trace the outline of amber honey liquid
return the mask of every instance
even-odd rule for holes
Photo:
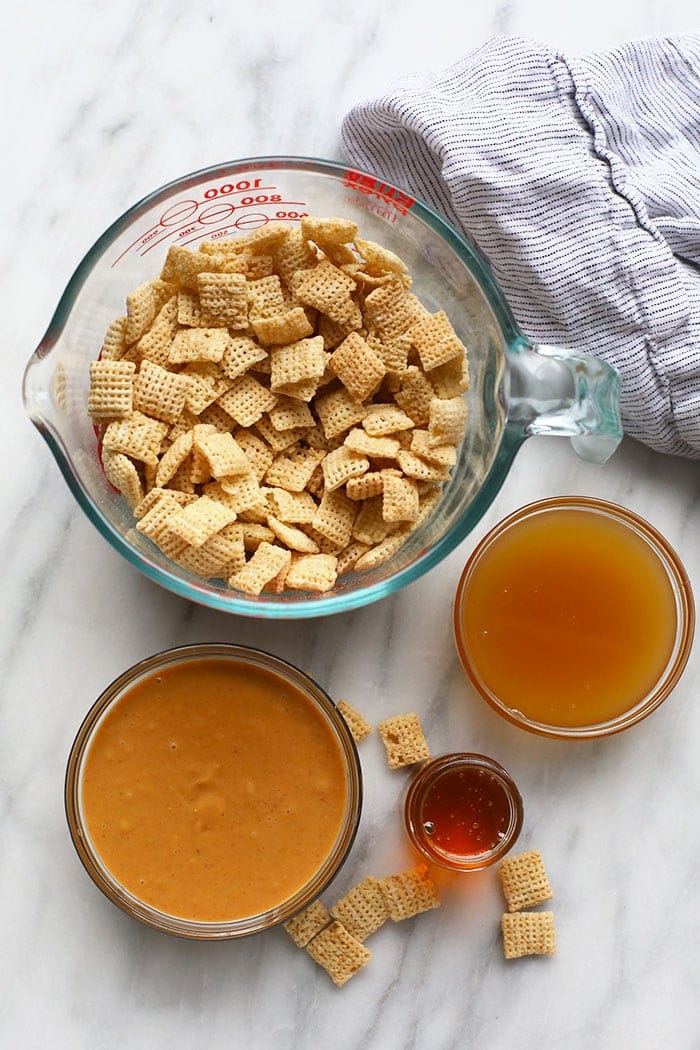
[[[502,703],[536,722],[565,727],[583,727],[607,721],[629,710],[652,689],[666,666],[673,648],[677,624],[674,594],[662,562],[645,540],[629,527],[602,514],[585,510],[561,508],[526,517],[498,536],[481,555],[462,593],[455,619],[469,665],[477,677]]]
[[[431,851],[461,857],[477,856],[493,850],[504,836],[510,824],[511,810],[507,797],[499,781],[489,771],[473,768],[456,768],[445,770],[426,790],[420,811],[420,825],[424,845]]]

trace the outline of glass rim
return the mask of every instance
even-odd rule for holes
[[[478,871],[490,866],[511,850],[520,835],[524,819],[524,806],[522,796],[511,774],[496,760],[482,754],[473,752],[452,752],[431,758],[419,768],[409,783],[404,801],[404,822],[407,833],[414,847],[418,850],[432,863],[445,869],[457,872]],[[434,781],[448,769],[466,767],[487,771],[498,781],[508,802],[509,810],[509,826],[502,840],[491,849],[482,853],[462,856],[429,850],[423,843],[414,818],[414,810],[421,806],[425,793]]]
[[[506,413],[497,451],[486,476],[469,509],[437,540],[400,569],[378,581],[335,595],[304,596],[303,600],[285,601],[268,594],[258,598],[211,590],[192,579],[186,581],[130,544],[103,514],[71,466],[70,458],[61,436],[48,419],[31,417],[53,454],[74,498],[104,538],[144,575],[176,595],[220,611],[265,619],[304,619],[345,612],[370,604],[417,580],[446,557],[459,545],[497,494],[525,437],[516,427],[509,424]],[[243,173],[251,169],[308,171],[340,180],[348,170],[369,174],[339,162],[304,156],[271,155],[245,158],[206,167],[167,182],[132,205],[105,230],[86,253],[69,280],[45,332],[25,371],[23,394],[27,404],[27,374],[34,359],[46,356],[57,342],[75,302],[97,260],[134,220],[174,193],[206,179]],[[527,341],[521,333],[489,265],[478,249],[428,204],[412,196],[411,212],[443,239],[472,274],[488,302],[503,335],[504,358]],[[402,191],[386,180],[385,186]]]
[[[70,836],[83,867],[95,885],[111,902],[134,918],[153,929],[191,939],[216,940],[237,938],[263,931],[286,921],[309,904],[328,887],[346,860],[359,828],[363,796],[362,772],[356,745],[348,726],[330,696],[308,675],[287,661],[262,650],[228,643],[195,643],[165,650],[142,659],[124,671],[105,688],[84,717],[71,747],[64,781],[64,805]],[[325,718],[327,724],[333,731],[342,756],[346,783],[346,800],[342,822],[331,850],[312,878],[285,901],[256,915],[228,921],[204,922],[171,915],[144,902],[128,891],[109,871],[92,842],[83,817],[81,801],[82,775],[89,748],[102,719],[133,685],[159,669],[177,664],[212,658],[223,659],[261,667],[293,683]]]
[[[513,724],[537,735],[564,740],[597,739],[615,734],[639,723],[659,707],[674,689],[686,666],[692,646],[695,626],[695,608],[691,584],[680,557],[663,534],[644,518],[623,506],[601,498],[581,496],[561,496],[534,501],[518,509],[504,518],[489,530],[472,552],[463,569],[456,591],[453,606],[453,634],[460,662],[472,685],[493,710]],[[482,556],[494,541],[526,518],[560,509],[574,509],[601,514],[631,529],[657,557],[672,588],[676,611],[676,626],[674,643],[666,665],[648,693],[625,711],[606,721],[579,727],[552,725],[530,719],[509,707],[490,690],[471,666],[462,636],[460,614],[462,600],[473,573]]]

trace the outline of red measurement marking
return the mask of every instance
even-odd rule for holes
[[[214,240],[225,233],[244,228],[251,229],[246,223],[245,227],[234,224],[227,224],[212,230],[211,229],[199,231],[192,236],[178,242],[185,246],[206,238]],[[274,221],[288,221],[292,223],[299,221],[306,213],[300,213],[297,215],[281,216],[278,214],[274,217]],[[241,217],[245,220],[249,220],[254,217],[249,215]],[[271,221],[269,217],[265,216],[266,222]],[[266,223],[260,223],[261,226]]]
[[[147,238],[153,238],[162,227],[171,227],[180,222],[184,223],[178,229],[184,229],[199,207],[208,204],[218,196],[257,193],[276,190],[277,186],[256,186],[257,180],[253,180],[253,184],[239,190],[226,184],[219,188],[211,188],[204,192],[203,200],[187,199],[179,200],[174,203],[162,213],[159,222],[135,238],[120,254],[112,263],[110,268],[114,268],[126,254],[140,244],[142,246]],[[164,238],[160,238],[151,247],[161,243]],[[171,234],[179,231],[171,229]]]
[[[196,220],[198,223],[207,225],[214,224],[223,219],[230,217],[237,209],[240,205],[237,206],[229,201],[223,201],[210,205],[201,211]]]
[[[158,232],[159,226],[157,225],[152,227],[143,234],[139,235],[135,240],[128,245],[112,263],[110,268],[114,268],[125,255],[146,238]]]
[[[405,216],[415,202],[415,199],[396,187],[364,173],[349,168],[345,173],[343,185],[347,188],[353,189],[360,193],[372,196],[384,202],[389,204],[401,214]]]
[[[139,253],[142,257],[163,242],[173,238],[180,232],[187,229],[192,224],[188,221],[178,228],[168,230],[161,236],[157,239],[153,240],[146,246],[142,246],[144,250]]]
[[[188,199],[179,201],[172,205],[161,215],[160,221],[160,225],[166,227],[175,225],[180,222],[188,220],[197,210],[201,203],[195,200]]]
[[[270,216],[260,213],[255,214],[246,213],[233,223],[229,223],[216,229],[225,228],[231,226],[241,229],[254,229],[264,225],[271,220]],[[192,224],[188,222],[178,229],[170,229],[159,238],[151,241],[140,253],[142,257],[166,240],[184,232],[189,233]],[[223,212],[217,218],[224,217],[228,218],[233,213],[257,206],[256,203],[232,205],[221,203],[211,207],[218,208]],[[203,238],[210,238],[216,230],[206,229],[178,242],[184,245]],[[281,201],[273,203],[276,210],[281,210],[281,205],[285,208],[292,206],[306,208],[306,202]],[[208,224],[208,220],[212,221],[209,215],[203,214],[193,221]],[[303,215],[283,216],[294,222]],[[284,218],[276,214],[275,220]],[[213,214],[213,220],[216,221],[217,215]]]

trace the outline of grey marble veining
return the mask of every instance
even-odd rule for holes
[[[2,170],[0,288],[6,368],[0,426],[4,459],[0,532],[2,547],[0,754],[0,1046],[65,1050],[236,1048],[387,1050],[469,1048],[585,1050],[689,1050],[700,1046],[697,874],[700,729],[697,655],[671,699],[645,723],[621,736],[587,746],[532,738],[501,721],[472,693],[458,664],[451,637],[451,602],[461,566],[477,540],[499,518],[531,499],[566,493],[599,495],[620,502],[651,520],[675,545],[700,591],[700,480],[697,464],[664,458],[628,441],[604,469],[580,462],[565,442],[534,439],[523,448],[498,498],[473,534],[433,572],[382,603],[325,620],[271,624],[218,614],[187,603],[151,584],[109,547],[79,510],[19,401],[21,374],[74,267],[107,224],[145,193],[173,177],[225,159],[271,153],[339,157],[338,124],[348,106],[407,72],[448,63],[495,32],[524,33],[576,51],[605,46],[629,35],[689,29],[696,13],[689,0],[552,9],[548,3],[486,3],[469,12],[458,0],[348,5],[326,2],[251,5],[118,2],[11,3],[2,14],[5,165]],[[255,644],[305,667],[335,698],[346,697],[375,721],[399,710],[419,710],[434,753],[458,746],[491,754],[513,772],[527,803],[522,845],[542,849],[554,884],[558,953],[554,959],[502,960],[498,923],[504,906],[494,871],[440,881],[445,905],[413,922],[384,928],[371,938],[372,963],[340,992],[279,930],[237,943],[201,944],[169,938],[139,926],[105,901],[84,874],[67,835],[62,800],[64,768],[73,736],[93,698],[126,666],[162,648],[208,639]],[[358,841],[328,900],[371,871],[381,876],[411,861],[398,818],[406,774],[388,772],[375,736],[361,744],[367,798]]]

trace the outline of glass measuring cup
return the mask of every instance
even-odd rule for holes
[[[23,393],[27,413],[47,442],[75,498],[107,540],[145,575],[182,596],[220,610],[256,616],[285,618],[323,615],[368,604],[411,582],[440,561],[468,534],[494,499],[522,442],[532,434],[567,435],[581,457],[603,463],[622,439],[618,400],[619,376],[612,366],[586,355],[533,343],[519,331],[490,269],[475,249],[437,214],[405,192],[372,176],[333,163],[302,158],[254,158],[205,169],[166,185],[131,208],[106,231],[82,260],[65,290],[47,330],[25,370]],[[253,597],[231,591],[225,583],[199,580],[166,558],[151,542],[133,529],[134,520],[125,500],[108,485],[101,468],[95,435],[87,410],[89,362],[97,358],[107,325],[124,311],[125,296],[144,281],[157,276],[170,244],[195,246],[204,239],[239,236],[275,220],[296,224],[305,215],[341,215],[358,221],[363,237],[376,240],[405,260],[414,279],[413,290],[430,310],[444,309],[469,350],[471,386],[466,395],[470,421],[459,457],[436,511],[389,561],[372,570],[341,577],[333,591],[320,596],[297,592]]]

